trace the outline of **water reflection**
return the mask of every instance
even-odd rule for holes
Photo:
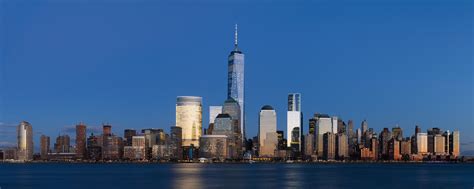
[[[204,164],[175,164],[171,170],[172,174],[171,173],[172,184],[173,188],[182,189],[199,188],[203,188],[203,180],[206,179],[202,177],[202,173],[204,168]]]
[[[302,164],[294,164],[290,165],[286,165],[284,171],[284,179],[285,183],[284,184],[285,188],[303,188],[303,184],[302,180],[301,180],[303,176],[302,171]]]

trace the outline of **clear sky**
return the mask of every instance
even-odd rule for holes
[[[413,134],[415,124],[419,124],[425,132],[430,127],[461,131],[462,151],[474,149],[473,51],[474,3],[470,0],[427,0],[377,1],[373,0],[351,1],[265,1],[256,3],[252,1],[209,1],[197,3],[192,1],[150,1],[146,0],[92,1],[81,0],[67,1],[28,1],[0,0],[0,84],[0,146],[15,143],[15,126],[24,119],[34,126],[36,146],[41,133],[55,137],[61,132],[75,136],[69,129],[81,120],[94,129],[106,122],[111,124],[114,133],[122,135],[124,128],[163,128],[169,133],[169,127],[175,124],[175,109],[176,95],[194,95],[203,97],[203,127],[208,125],[208,106],[222,104],[226,98],[227,76],[227,56],[233,47],[234,23],[239,24],[239,46],[246,56],[245,64],[247,134],[251,137],[257,134],[258,110],[266,103],[276,108],[278,119],[278,129],[285,130],[287,94],[291,92],[302,92],[302,107],[304,114],[304,132],[308,132],[308,119],[316,112],[339,116],[345,120],[353,119],[358,127],[364,118],[378,132],[384,127],[392,127],[398,124],[404,129],[405,136]]]

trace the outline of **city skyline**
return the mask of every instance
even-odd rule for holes
[[[262,28],[256,27],[255,23],[238,22],[240,27],[239,40],[246,51],[246,73],[251,74],[246,81],[246,92],[251,94],[246,104],[247,128],[249,132],[246,137],[251,137],[256,135],[258,109],[265,104],[272,105],[276,109],[278,120],[277,130],[286,130],[286,116],[284,116],[286,109],[286,98],[288,93],[296,91],[301,93],[305,97],[303,103],[303,130],[306,131],[308,124],[308,120],[316,112],[334,115],[345,120],[353,119],[357,128],[362,119],[368,119],[370,127],[380,130],[385,127],[391,128],[398,124],[405,130],[410,130],[415,124],[419,124],[425,129],[435,127],[458,129],[465,133],[472,133],[472,80],[469,83],[469,71],[459,71],[465,68],[469,68],[469,65],[464,65],[462,60],[453,63],[459,68],[449,68],[448,71],[456,71],[460,76],[440,76],[457,83],[454,89],[461,98],[454,99],[443,96],[448,94],[438,90],[451,86],[449,83],[438,82],[443,80],[436,80],[442,69],[446,69],[439,60],[434,66],[438,66],[438,70],[429,70],[435,72],[431,74],[423,72],[426,63],[419,63],[412,67],[415,71],[411,73],[422,77],[422,81],[411,76],[409,70],[395,68],[398,62],[393,62],[370,72],[360,72],[370,76],[366,77],[354,78],[353,75],[343,70],[342,74],[349,74],[339,81],[337,77],[341,77],[335,69],[333,77],[326,78],[322,77],[317,81],[308,80],[310,74],[314,74],[305,70],[298,70],[301,74],[292,81],[294,85],[289,85],[284,81],[276,79],[280,75],[285,75],[286,71],[281,70],[282,63],[273,64],[258,56],[270,56],[269,51],[281,50],[286,53],[290,48],[280,44],[263,48],[257,44],[253,46],[251,40],[261,36]],[[54,75],[50,77],[39,75],[39,81],[44,82],[51,82],[51,85],[37,84],[63,94],[63,98],[54,99],[55,95],[49,92],[43,92],[39,89],[16,78],[11,74],[17,71],[24,64],[35,67],[34,65],[23,62],[21,58],[17,60],[11,53],[17,53],[21,52],[7,45],[7,61],[18,63],[20,65],[2,65],[2,76],[5,72],[2,81],[2,90],[7,92],[2,94],[3,100],[2,113],[0,119],[2,129],[1,133],[10,131],[7,126],[12,124],[16,126],[19,121],[25,120],[31,123],[35,128],[34,133],[40,132],[53,138],[58,133],[58,129],[66,125],[73,126],[78,122],[83,121],[88,125],[97,126],[102,122],[111,124],[120,131],[126,128],[168,128],[174,124],[174,105],[168,106],[174,103],[177,95],[194,95],[203,97],[202,114],[206,117],[209,105],[220,104],[225,100],[223,93],[225,89],[222,78],[226,77],[226,63],[225,56],[231,48],[231,32],[221,32],[228,29],[221,29],[217,31],[227,34],[219,34],[223,45],[215,48],[224,49],[211,54],[212,63],[206,64],[207,60],[184,65],[196,70],[200,70],[198,76],[184,69],[184,80],[194,80],[194,85],[204,86],[204,89],[191,88],[187,89],[175,88],[169,84],[152,86],[171,93],[167,96],[158,96],[152,101],[148,98],[143,98],[156,109],[152,111],[146,103],[136,99],[147,95],[143,93],[139,95],[130,92],[112,89],[116,81],[123,83],[130,89],[144,92],[148,91],[148,81],[158,82],[155,78],[146,76],[147,72],[134,81],[139,83],[143,81],[146,85],[138,84],[139,88],[134,88],[134,82],[128,83],[114,75],[122,72],[123,66],[111,67],[111,80],[105,79],[101,86],[113,93],[107,100],[105,95],[92,95],[88,93],[94,93],[93,89],[98,89],[99,85],[88,86],[90,82],[80,83],[73,79],[65,79],[79,86],[78,89],[71,89],[65,84],[58,83],[54,74],[66,78],[70,77],[66,74],[61,74],[59,70],[44,70],[44,68],[37,68]],[[318,93],[307,89],[315,88],[320,89],[335,89],[327,85],[331,83],[342,84],[341,88],[348,88],[349,90],[336,89],[339,94],[325,93]],[[386,77],[376,74],[381,70],[408,71],[400,75],[394,74],[390,71],[381,72],[393,76],[406,77],[415,81],[415,85],[409,85],[405,79],[401,79]],[[77,62],[66,65],[73,66],[78,70],[71,70],[71,77],[75,77],[76,72],[87,71],[90,64],[81,65]],[[331,63],[325,64],[313,57],[310,62],[315,63],[316,69],[331,70]],[[288,65],[298,65],[307,69],[308,64],[300,63],[305,60],[294,56],[292,57],[299,61],[288,63]],[[29,86],[33,94],[24,93],[24,89],[17,90],[23,94],[16,96],[15,91],[21,86]],[[345,94],[362,97],[354,93],[364,93],[368,99],[352,102],[357,100]],[[422,97],[429,96],[428,101],[416,96],[428,88],[431,93]],[[464,135],[460,138],[463,143],[470,143],[474,141],[472,136]],[[335,61],[338,66],[332,68],[340,68],[345,66],[356,71],[361,71],[347,64]],[[367,86],[362,85],[360,91],[350,87],[362,81],[366,81]],[[8,36],[13,36],[9,44],[17,44],[18,36],[8,32]],[[15,144],[15,141],[2,134],[2,142]],[[316,47],[319,52],[315,54],[322,56],[321,53],[335,53],[327,50]],[[384,80],[385,84],[368,81],[371,77]],[[119,102],[130,96],[135,97],[129,103]],[[73,95],[61,90],[68,90],[79,92],[79,96]],[[30,73],[34,70],[26,68],[25,72],[37,77],[38,73]],[[387,84],[399,90],[384,90]],[[299,44],[305,42],[293,43],[286,39],[278,38],[289,44]],[[129,70],[133,72],[145,71],[140,67]],[[219,27],[231,28],[233,23],[227,22],[226,26],[220,25]],[[291,29],[283,30],[276,30],[288,34],[292,34]],[[34,141],[39,141],[40,134],[34,134]],[[451,12],[453,19],[463,16]],[[331,103],[318,101],[329,97]],[[427,23],[422,30],[436,25]],[[424,90],[416,89],[417,85],[425,85]],[[207,120],[202,122],[203,129],[208,126]],[[48,102],[53,104],[49,108],[43,109]],[[203,75],[219,75],[219,77],[203,77]],[[383,102],[387,100],[385,106],[378,105],[377,102]],[[427,49],[432,51],[429,55],[434,56],[435,49]],[[153,68],[153,66],[142,64],[137,64],[149,68]],[[73,102],[76,100],[86,104],[80,105]],[[386,110],[386,113],[378,113],[378,109]],[[130,111],[134,111],[144,115],[138,116]],[[281,69],[271,69],[270,66],[277,66]],[[97,70],[107,71],[106,66]],[[177,49],[186,48],[193,49],[189,47],[173,47]],[[202,67],[196,67],[191,64],[201,64]],[[350,82],[349,76],[358,82]],[[473,48],[468,46],[464,50],[468,51]],[[408,91],[400,93],[399,89],[404,89]],[[360,64],[363,68],[371,65]],[[437,11],[447,11],[438,7]],[[207,71],[205,70],[217,66],[217,68]],[[432,85],[435,81],[441,86]],[[267,84],[261,89],[258,85]],[[128,119],[121,114],[130,115]],[[269,23],[268,27],[277,27]],[[181,85],[181,81],[177,81],[176,85]],[[128,65],[125,60],[121,65]],[[412,95],[416,97],[411,98],[405,95]],[[127,62],[135,62],[130,58]],[[308,73],[308,77],[300,76]],[[45,99],[45,103],[40,102],[41,99]],[[282,59],[289,61],[287,56]],[[57,48],[49,46],[50,50]],[[42,61],[50,59],[43,57]],[[210,95],[215,92],[220,95]],[[39,142],[34,142],[36,148]],[[316,75],[325,73],[315,72]],[[26,24],[29,22],[25,21],[20,23]],[[48,93],[52,97],[45,97]],[[461,105],[460,109],[454,105]],[[425,39],[434,39],[430,36]],[[93,78],[98,76],[92,73]],[[220,82],[211,82],[215,79]],[[443,61],[452,60],[444,58]],[[161,75],[162,70],[157,69]],[[123,110],[119,107],[125,105]],[[101,106],[110,107],[102,109]],[[270,95],[265,95],[264,90]],[[462,20],[455,23],[463,23]],[[36,32],[30,35],[38,35]],[[406,51],[404,55],[410,55]],[[99,93],[107,93],[106,90]],[[51,29],[46,26],[45,30]],[[122,77],[129,78],[124,74]],[[426,61],[431,59],[420,59]],[[440,104],[434,106],[435,102]],[[166,52],[167,49],[160,49]],[[304,52],[304,48],[299,49]],[[364,52],[366,57],[368,52]],[[272,79],[277,80],[272,83]],[[86,94],[82,90],[88,91]],[[208,93],[203,91],[208,89]],[[19,101],[29,99],[24,102]],[[454,102],[452,106],[449,102]],[[467,149],[462,146],[462,150]],[[6,30],[11,32],[15,30]],[[272,44],[272,41],[266,41]],[[107,75],[108,71],[103,73]],[[107,113],[102,113],[99,110]]]

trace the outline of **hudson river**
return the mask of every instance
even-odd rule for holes
[[[0,189],[42,188],[46,189],[57,188],[99,188],[104,189],[127,188],[140,188],[145,189],[160,188],[180,188],[184,189],[203,188],[267,188],[271,189],[280,188],[382,188],[386,189],[393,188],[455,188],[474,189],[474,164],[196,164],[71,164],[38,163],[34,164],[0,164]]]

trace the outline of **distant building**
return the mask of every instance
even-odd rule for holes
[[[70,153],[70,147],[71,147],[70,143],[70,139],[69,135],[61,135],[56,138],[56,143],[54,145],[55,153]]]
[[[331,118],[326,114],[315,114],[314,117],[315,120],[316,118],[316,123],[315,142],[315,150],[318,157],[323,157],[323,135],[328,132],[332,132],[332,125]]]
[[[229,148],[228,151],[229,155],[230,153],[231,158],[237,159],[243,156],[243,147],[244,137],[242,134],[241,128],[242,124],[240,123],[241,121],[242,116],[240,114],[242,113],[240,109],[240,105],[239,104],[235,99],[229,98],[224,103],[222,111],[223,114],[227,114],[230,116],[232,124],[231,130],[232,132],[232,136],[225,134],[228,138],[228,145],[233,147]]]
[[[238,48],[237,31],[237,24],[236,26],[234,48],[231,52],[228,57],[228,64],[227,95],[227,99],[233,99],[238,102],[240,109],[240,118],[239,120],[241,135],[245,141],[246,136],[245,129],[245,108],[244,103],[245,99],[244,94],[245,96],[244,87],[245,84],[244,79],[244,73],[245,57],[241,50]]]
[[[134,129],[125,129],[124,132],[124,146],[132,146],[132,137],[137,135],[137,131]]]
[[[78,123],[80,124],[76,125],[76,157],[81,159],[86,157],[86,134],[86,125],[82,124],[84,123]]]
[[[397,126],[392,128],[392,137],[399,141],[402,141],[403,139],[403,131],[397,124]]]
[[[411,155],[411,149],[412,143],[411,145],[411,140],[409,140],[409,138],[405,140],[403,140],[401,141],[400,148],[400,154],[403,155]]]
[[[26,121],[22,121],[17,127],[17,139],[18,143],[17,148],[17,154],[18,160],[23,161],[28,161],[33,160],[33,147],[34,149],[33,142],[33,134],[32,125]]]
[[[189,146],[193,145],[195,147],[199,147],[199,139],[202,134],[202,97],[192,96],[178,96],[176,106],[176,126],[182,128],[182,146]]]
[[[276,111],[271,106],[267,105],[263,106],[259,114],[259,128],[258,132],[259,150],[259,156],[262,157],[273,157],[277,146],[278,141],[278,137],[276,132],[277,122],[277,118]],[[271,138],[266,139],[268,138],[267,137],[273,137]],[[276,142],[273,145],[272,142]],[[271,145],[269,146],[264,146],[266,145]]]
[[[124,159],[137,160],[145,160],[146,158],[146,151],[145,147],[146,145],[146,141],[145,136],[133,136],[132,139],[132,146],[125,146],[124,149]]]
[[[287,123],[287,147],[291,147],[293,152],[294,151],[299,152],[301,151],[301,146],[302,126],[303,120],[301,109],[301,94],[299,93],[290,93],[288,96],[288,100]]]
[[[287,143],[284,137],[284,131],[277,131],[278,143],[278,150],[285,150],[287,147]]]
[[[200,139],[201,146],[200,147],[200,151],[199,153],[200,157],[218,160],[224,160],[231,157],[228,156],[227,147],[227,143],[228,139],[226,135],[202,135]]]
[[[326,160],[334,160],[336,155],[336,135],[330,132],[328,132],[323,135],[323,158]]]
[[[427,133],[417,133],[416,141],[417,143],[417,154],[420,155],[424,155],[428,153],[428,137]]]
[[[104,125],[103,126],[103,131],[102,140],[98,140],[99,144],[102,148],[102,159],[107,160],[118,160],[122,158],[124,149],[123,146],[123,141],[121,137],[116,136],[112,134],[111,125],[107,124],[106,124]]]
[[[389,159],[392,160],[398,161],[401,160],[400,147],[400,142],[395,138],[393,138],[389,140],[389,149],[388,156],[389,154]]]
[[[349,146],[348,139],[347,135],[343,132],[339,133],[338,133],[336,137],[337,155],[338,159],[342,160],[348,158],[349,158]]]
[[[338,118],[337,116],[333,116],[332,118],[331,116],[331,121],[332,125],[331,126],[332,132],[333,134],[337,134],[338,132]]]
[[[380,133],[379,138],[380,151],[381,157],[382,159],[387,160],[389,159],[389,142],[392,138],[391,132],[390,132],[388,128],[384,128],[382,132]]]
[[[47,160],[48,154],[50,151],[50,137],[43,135],[41,135],[40,140],[40,156],[42,160]]]
[[[102,141],[102,137],[100,136],[96,136],[91,133],[87,140],[87,148],[88,154],[87,152],[88,159],[97,161],[102,159],[102,145],[101,147]]]
[[[180,127],[172,126],[170,129],[170,137],[169,142],[170,158],[172,160],[181,160],[183,155],[182,142],[182,128]]]
[[[459,157],[460,155],[460,132],[457,130],[456,130],[452,132],[452,135],[450,139],[451,141],[450,149],[451,151],[451,155],[455,157]]]
[[[434,155],[445,155],[447,154],[445,150],[445,136],[444,138],[441,134],[437,134],[435,135],[434,136]]]

